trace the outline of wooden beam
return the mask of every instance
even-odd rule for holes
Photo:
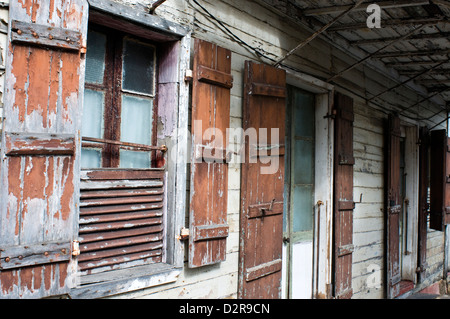
[[[410,19],[402,19],[382,20],[382,27],[393,27],[397,26],[416,25],[444,23],[448,23],[449,22],[447,18],[414,18]],[[367,22],[363,22],[357,23],[344,24],[328,28],[328,32],[332,32],[352,30],[363,29],[368,29]]]
[[[419,84],[427,86],[428,85],[450,85],[450,79],[440,80],[432,79],[430,80],[420,80],[416,82],[419,83]]]
[[[444,6],[448,8],[450,8],[450,2],[445,0],[432,0],[431,2],[440,6]]]
[[[336,22],[342,17],[344,16],[359,6],[364,0],[359,0],[353,5],[352,5],[331,21],[325,25],[321,27],[318,31],[314,32],[310,37],[303,41],[294,48],[288,52],[285,56],[277,60],[273,65],[276,67],[283,61],[291,55],[296,51],[306,45],[318,36],[324,32],[328,29]]]
[[[446,39],[450,38],[450,32],[440,32],[436,33],[425,33],[414,35],[407,39],[405,39],[409,41],[412,40],[420,40],[427,39],[425,40],[434,39]],[[402,37],[388,37],[384,38],[364,39],[349,42],[353,45],[369,45],[376,44],[385,43],[389,41],[399,41],[404,40],[400,38]]]
[[[447,50],[428,50],[410,51],[402,52],[404,51],[389,52],[381,53],[377,53],[372,56],[375,58],[381,58],[400,57],[404,57],[425,56],[438,56],[450,54],[450,49],[445,49]]]
[[[426,74],[429,75],[446,75],[450,74],[450,69],[439,69],[437,70],[430,71]],[[409,76],[418,74],[421,71],[419,70],[402,70],[397,72],[402,75],[407,75]],[[448,62],[449,64],[450,62],[450,61]]]
[[[383,1],[375,3],[384,9],[406,7],[427,5],[431,2],[428,0],[401,0],[397,1]],[[352,5],[344,5],[340,6],[333,6],[317,8],[306,9],[301,13],[305,16],[314,16],[325,15],[329,14],[340,13],[348,9]],[[360,7],[355,9],[355,11],[364,11],[368,7]],[[374,3],[373,1],[368,1],[367,5]]]
[[[436,63],[441,62],[441,60],[437,60],[433,61],[415,61],[397,62],[399,61],[393,62],[388,62],[384,64],[389,67],[395,67],[393,68],[400,67],[416,66],[427,65],[432,65]]]
[[[447,63],[447,61],[445,60],[439,63],[438,63],[429,69],[425,70],[406,80],[398,84],[379,93],[368,99],[368,101],[371,101],[376,98],[382,95],[399,87],[409,82],[414,80],[419,77],[439,67],[445,63]]]
[[[390,42],[381,48],[362,59],[350,66],[334,75],[327,80],[327,82],[329,82],[341,76],[345,73],[369,59],[387,48],[391,46],[400,40],[402,40],[408,38],[425,27],[425,25],[423,25],[406,34],[401,37],[400,38]]]

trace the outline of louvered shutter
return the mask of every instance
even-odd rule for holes
[[[333,273],[334,279],[334,294],[335,298],[351,298],[353,292],[352,287],[352,254],[354,249],[353,242],[353,211],[354,207],[353,194],[353,166],[355,162],[353,155],[353,123],[354,119],[353,106],[353,99],[340,93],[336,93],[334,99],[334,108],[336,112],[335,122],[334,179],[334,230],[333,234],[334,240],[334,269]]]
[[[233,79],[231,75],[231,52],[216,45],[196,38],[194,46],[194,54],[192,98],[192,124],[191,129],[193,133],[192,148],[190,214],[189,259],[189,267],[193,268],[217,263],[225,260],[226,254],[226,241],[229,229],[227,222],[227,204],[228,170],[226,148],[227,144],[226,134],[230,119],[230,90],[232,86]]]
[[[8,45],[4,112],[5,116],[1,168],[2,175],[0,201],[0,298],[36,298],[67,293],[73,283],[71,274],[76,270],[76,263],[71,262],[71,242],[75,239],[77,200],[75,193],[79,177],[76,167],[76,144],[79,139],[78,133],[82,102],[82,88],[80,84],[84,78],[84,58],[82,54],[86,34],[88,5],[86,0],[25,1],[11,0],[9,4],[9,41]]]
[[[102,271],[106,271],[139,265],[163,262],[163,241],[165,196],[164,175],[164,169],[140,170],[125,169],[121,170],[96,169],[82,171],[80,187],[80,211],[79,226],[80,254],[78,258],[78,265],[82,275],[94,274]],[[90,282],[89,277],[82,277],[82,282]]]
[[[446,225],[450,223],[450,144],[450,140],[447,136],[446,130],[433,130],[431,134],[430,164],[432,168],[430,174],[430,228],[440,231],[444,231]]]
[[[429,132],[426,127],[421,127],[419,134],[419,186],[419,203],[418,226],[418,267],[419,281],[422,282],[425,277],[424,277],[427,266],[426,260],[427,244],[427,226],[428,204],[429,167],[429,147],[430,143]]]
[[[400,120],[398,116],[390,114],[388,120],[387,143],[387,148],[386,177],[387,181],[386,190],[386,207],[387,251],[386,259],[387,263],[387,294],[388,298],[394,298],[400,293],[400,281],[401,281],[399,249],[399,220],[402,209],[400,191],[400,141],[401,137],[400,126]]]
[[[250,133],[253,128],[258,135],[256,141],[249,136],[245,139],[245,160],[242,165],[241,186],[241,231],[239,283],[239,298],[260,299],[273,299],[281,298],[282,241],[283,235],[283,217],[285,158],[286,77],[285,71],[271,66],[246,61],[244,83],[243,130]],[[264,171],[269,166],[268,159],[274,171]],[[278,129],[278,137],[274,134]],[[267,135],[263,132],[267,128]]]

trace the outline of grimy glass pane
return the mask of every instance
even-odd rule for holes
[[[293,108],[293,116],[295,120],[292,125],[294,129],[294,135],[297,136],[310,137],[314,137],[315,131],[315,104],[314,95],[300,92],[302,91],[295,90],[295,93],[292,98]]]
[[[86,89],[85,88],[84,98],[84,102],[82,120],[82,131],[81,129],[82,136],[97,138],[103,138],[103,129],[104,97],[104,93],[102,92]]]
[[[94,149],[82,148],[81,155],[81,167],[84,168],[100,168],[101,166],[101,151],[99,150]]]
[[[87,41],[86,62],[85,81],[89,83],[101,84],[103,83],[105,66],[106,40],[106,35],[98,32],[93,31],[89,31]]]
[[[155,52],[154,47],[132,40],[125,39],[124,42],[123,69],[123,78],[122,89],[147,94],[153,94],[154,88],[154,74],[155,68],[154,64],[155,58]]]
[[[313,141],[309,140],[305,140],[297,139],[294,142],[293,177],[293,184],[314,184],[314,148]]]
[[[293,188],[292,212],[293,224],[293,231],[295,232],[312,230],[313,224],[313,187],[310,185],[294,185]]]
[[[150,168],[151,166],[150,156],[150,152],[142,152],[134,151],[120,150],[120,168]]]
[[[152,114],[153,102],[151,98],[142,98],[126,95],[122,95],[121,127],[121,135],[120,140],[126,142],[151,145],[152,133]]]

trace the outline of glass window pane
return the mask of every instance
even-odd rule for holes
[[[85,82],[92,83],[101,84],[103,83],[105,66],[106,40],[106,35],[93,31],[89,31],[87,41],[86,61]]]
[[[293,166],[292,164],[293,171],[293,184],[314,184],[314,148],[313,141],[297,139],[294,142]]]
[[[154,70],[155,52],[154,47],[132,40],[124,40],[123,71],[123,78],[122,89],[148,94],[153,94],[154,86]]]
[[[98,138],[103,138],[103,123],[104,93],[102,92],[85,89],[84,97],[84,101],[82,121],[82,136]]]
[[[153,103],[151,98],[140,98],[132,96],[123,95],[122,98],[121,125],[121,141],[142,144],[151,145],[152,131],[152,115]]]
[[[81,167],[84,168],[100,168],[101,166],[101,152],[100,150],[94,149],[82,148],[81,155]]]
[[[123,168],[150,168],[151,164],[150,159],[150,152],[140,152],[136,151],[120,150],[120,167]]]
[[[293,97],[294,115],[293,128],[294,126],[294,135],[296,136],[313,137],[315,133],[315,127],[314,123],[315,113],[315,107],[314,96],[309,94],[303,93],[297,89]]]
[[[302,186],[295,185],[293,191],[293,197],[292,201],[293,205],[292,209],[293,227],[293,231],[295,232],[312,230],[313,224],[313,187],[308,185],[300,185]]]

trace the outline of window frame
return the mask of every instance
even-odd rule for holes
[[[133,290],[149,288],[155,286],[175,282],[181,273],[184,265],[184,243],[178,235],[184,226],[187,195],[187,160],[190,154],[189,145],[189,106],[190,100],[189,83],[185,78],[186,71],[190,69],[191,35],[192,31],[186,27],[147,13],[142,13],[139,9],[107,0],[89,0],[89,22],[119,31],[124,30],[133,35],[146,39],[152,40],[162,48],[158,53],[160,64],[164,66],[158,74],[158,88],[169,98],[165,104],[164,114],[158,114],[157,129],[158,133],[156,137],[158,145],[165,145],[168,151],[164,159],[157,159],[163,168],[151,168],[150,170],[164,170],[165,178],[165,191],[168,197],[164,208],[166,216],[164,263],[151,264],[128,269],[114,270],[105,278],[96,283],[81,286],[80,279],[80,274],[76,271],[69,282],[71,298],[99,298],[129,292]],[[84,95],[84,78],[80,83],[80,95]],[[87,27],[83,32],[84,47],[86,44]],[[80,138],[77,143],[77,149],[81,150],[82,143]],[[80,150],[76,154],[78,164],[80,161]],[[82,66],[85,66],[85,56],[82,55]],[[72,267],[76,267],[77,261],[75,256]],[[81,115],[78,124],[81,129]],[[160,93],[155,99],[161,99]],[[89,173],[88,169],[81,173]],[[76,230],[79,225],[74,225]]]
[[[159,68],[157,55],[157,43],[126,32],[119,31],[94,23],[89,23],[88,29],[88,33],[92,31],[106,35],[105,60],[103,82],[99,84],[85,81],[85,88],[94,91],[104,93],[101,140],[121,141],[122,101],[123,96],[144,97],[152,99],[152,122],[150,146],[157,144],[157,123],[158,105],[157,101],[158,91],[158,81],[157,83]],[[154,51],[153,93],[151,94],[137,92],[123,88],[124,52],[124,42],[127,40],[135,41],[144,45],[153,47]],[[92,149],[101,151],[100,162],[100,168],[119,168],[121,160],[120,153],[122,149],[141,152],[149,152],[149,150],[141,149],[134,147],[128,147],[121,145],[88,141],[84,141],[82,145],[84,149]],[[150,168],[156,167],[156,152],[150,151]]]

